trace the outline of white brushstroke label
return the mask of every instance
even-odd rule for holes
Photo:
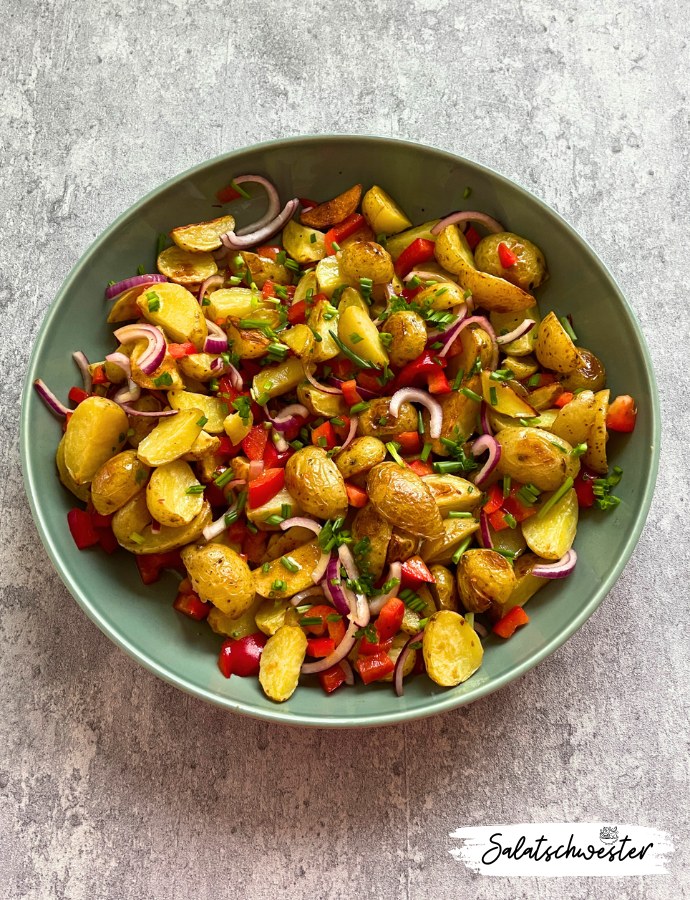
[[[614,825],[607,823],[527,823],[521,824],[468,827],[460,828],[450,834],[451,838],[462,841],[461,846],[450,849],[450,854],[468,868],[485,875],[498,876],[540,876],[544,877],[585,876],[635,876],[667,873],[665,857],[675,851],[667,834],[654,828],[631,825]]]

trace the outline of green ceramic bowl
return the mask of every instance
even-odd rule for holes
[[[68,589],[92,620],[117,644],[147,668],[183,690],[233,711],[282,723],[326,727],[354,727],[387,724],[419,718],[469,703],[516,679],[551,653],[581,626],[603,600],[622,571],[638,539],[651,502],[659,454],[659,414],[657,392],[649,353],[634,315],[609,272],[584,240],[551,209],[524,189],[487,168],[438,149],[390,139],[358,136],[297,137],[263,144],[223,155],[173,178],[131,207],[94,242],[67,278],[47,314],[34,347],[26,377],[21,418],[21,449],[26,487],[34,517],[46,549]],[[81,348],[91,360],[101,359],[113,346],[103,291],[108,282],[131,276],[140,263],[153,272],[157,235],[179,225],[214,218],[215,193],[235,176],[246,172],[263,174],[276,183],[283,201],[295,196],[326,200],[356,183],[379,184],[399,202],[415,224],[461,208],[482,210],[538,244],[546,255],[552,278],[537,293],[542,312],[572,313],[580,342],[604,360],[612,393],[630,393],[640,408],[634,435],[611,435],[609,457],[626,471],[617,491],[623,502],[609,513],[583,511],[576,541],[579,560],[574,576],[544,587],[529,603],[530,624],[506,643],[494,636],[487,639],[483,666],[466,684],[443,690],[424,676],[406,682],[404,698],[397,699],[390,684],[340,689],[332,696],[325,695],[315,679],[305,679],[288,703],[275,704],[264,695],[256,679],[223,678],[215,664],[221,640],[204,624],[194,622],[171,610],[177,583],[168,575],[151,587],[142,586],[132,557],[121,549],[110,557],[96,548],[78,552],[66,526],[66,513],[76,502],[56,478],[54,456],[62,429],[32,388],[33,379],[41,376],[62,400],[80,379],[70,353]],[[263,198],[233,205],[241,225],[263,213]],[[468,200],[461,199],[467,185],[473,190]]]

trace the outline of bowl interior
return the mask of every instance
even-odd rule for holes
[[[109,637],[152,671],[185,690],[224,707],[261,718],[314,726],[355,726],[384,724],[428,715],[475,700],[514,679],[552,652],[585,621],[611,588],[633,550],[651,502],[659,451],[658,402],[651,360],[634,316],[606,268],[583,240],[560,217],[525,190],[484,167],[436,149],[388,139],[338,136],[287,139],[249,148],[210,161],[176,177],[137,203],[103,233],[70,273],[47,314],[33,350],[24,391],[21,426],[23,466],[28,495],[42,539],[65,584],[86,612]],[[154,272],[156,237],[176,226],[217,217],[215,193],[235,176],[249,172],[265,175],[277,185],[283,202],[294,196],[325,200],[358,182],[382,185],[402,206],[415,224],[461,209],[479,209],[501,220],[506,227],[533,240],[545,253],[552,278],[537,292],[541,312],[572,313],[580,345],[590,349],[605,362],[611,394],[630,393],[640,408],[635,435],[611,435],[609,457],[626,472],[617,489],[622,504],[608,513],[582,512],[576,543],[579,559],[574,577],[545,586],[529,603],[530,624],[505,643],[493,635],[486,641],[483,666],[468,682],[453,689],[441,689],[425,676],[408,681],[403,698],[396,698],[390,684],[340,689],[333,697],[324,694],[315,678],[305,679],[291,699],[280,706],[265,697],[256,679],[223,678],[215,663],[221,640],[204,624],[191,621],[171,610],[177,582],[169,575],[153,586],[142,586],[132,557],[121,549],[109,557],[96,548],[78,552],[66,526],[66,513],[76,503],[56,477],[54,458],[61,427],[30,386],[40,376],[63,401],[72,385],[81,383],[70,353],[80,348],[95,362],[113,348],[103,287],[133,274],[139,264]],[[262,214],[266,202],[260,197],[230,206],[242,226]],[[461,200],[468,185],[472,196]]]

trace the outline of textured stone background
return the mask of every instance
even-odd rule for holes
[[[687,354],[690,325],[685,291],[688,247],[688,21],[682,0],[522,0],[516,3],[467,3],[460,0],[252,2],[248,0],[101,0],[4,0],[1,58],[0,253],[2,468],[0,655],[0,897],[5,898],[267,898],[501,898],[670,898],[688,897],[688,603]],[[335,131],[375,133],[427,141],[486,163],[531,188],[575,225],[608,263],[638,313],[656,363],[666,424],[657,494],[641,543],[606,603],[567,645],[518,682],[472,706],[415,724],[356,734],[290,730],[231,716],[161,683],[110,644],[73,603],[50,564],[32,523],[21,480],[18,445],[19,392],[28,351],[46,308],[72,265],[112,218],[167,177],[222,151],[282,135]],[[529,821],[628,821],[671,831],[677,847],[669,875],[635,879],[506,880],[474,877],[450,857],[448,833],[460,825]]]

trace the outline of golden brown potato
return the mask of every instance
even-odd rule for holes
[[[326,256],[325,234],[308,226],[298,224],[295,220],[290,220],[283,229],[282,238],[283,247],[292,259],[301,264],[307,264],[317,262]]]
[[[468,386],[470,378],[469,374],[476,362],[478,356],[480,360],[482,369],[488,369],[492,360],[493,350],[490,336],[478,324],[474,323],[462,331],[461,335],[462,351],[450,358],[446,371],[447,378],[452,382],[461,369],[464,374],[462,386]]]
[[[338,313],[341,314],[350,306],[355,306],[365,312],[369,315],[369,306],[363,298],[359,290],[353,287],[347,287],[342,293],[338,302]]]
[[[537,413],[552,408],[556,402],[564,392],[561,384],[557,382],[553,382],[537,388],[529,392],[529,403]]]
[[[492,550],[484,549],[473,549],[463,554],[458,564],[456,576],[458,589],[462,604],[467,611],[478,613],[486,611],[491,606],[492,602],[501,603],[507,600],[515,586],[516,580],[512,566],[504,556]]]
[[[344,248],[340,261],[341,269],[346,278],[351,279],[357,282],[362,278],[369,278],[375,284],[386,284],[392,280],[394,273],[394,265],[390,254],[378,243],[371,241],[360,241]]]
[[[358,184],[331,200],[323,203],[314,208],[301,212],[300,217],[302,224],[319,229],[329,229],[333,226],[340,223],[354,212],[359,204],[362,194],[362,185]]]
[[[131,289],[125,292],[118,297],[111,308],[107,320],[108,323],[119,323],[139,319],[141,315],[140,310],[136,303],[137,299],[147,288],[139,286]]]
[[[151,516],[147,506],[145,492],[141,491],[115,513],[112,520],[112,528],[118,543],[131,553],[138,554],[163,553],[186,545],[201,538],[203,531],[212,521],[211,505],[205,500],[200,514],[187,526],[173,528],[161,526],[159,532],[153,533],[151,529]]]
[[[436,454],[448,457],[449,449],[441,442],[440,438],[446,438],[455,442],[465,442],[476,429],[477,417],[480,410],[480,404],[459,391],[452,391],[447,394],[436,396],[443,410],[443,421],[439,440],[432,441],[432,451]],[[469,378],[463,385],[481,397],[481,378],[478,374]],[[422,413],[426,435],[429,434],[430,414],[425,408]]]
[[[470,535],[478,531],[480,522],[474,518],[449,518],[442,521],[444,532],[438,537],[425,540],[419,553],[427,564],[435,563],[450,564],[453,556],[464,540]]]
[[[487,412],[488,420],[494,434],[506,428],[512,428],[516,427],[516,422],[515,418],[503,415],[488,407]],[[550,410],[545,410],[535,416],[533,422],[533,427],[549,432],[559,412],[558,408]]]
[[[133,416],[128,416],[128,431],[133,430],[135,434],[128,434],[128,441],[131,446],[136,449],[144,438],[155,428],[157,421],[155,417]],[[140,397],[139,400],[133,402],[129,405],[135,409],[143,411],[161,411],[162,405],[156,397],[147,394]]]
[[[382,234],[391,235],[410,227],[412,224],[397,203],[379,186],[375,185],[362,198],[362,214],[375,234]]]
[[[220,438],[213,436],[202,430],[192,445],[189,451],[181,457],[188,462],[196,462],[214,456],[220,447]]]
[[[525,603],[542,587],[548,583],[548,579],[535,577],[531,573],[533,567],[543,561],[533,553],[526,553],[514,562],[514,571],[516,582],[514,587],[507,600],[500,602],[493,601],[488,613],[491,622],[495,623],[505,616],[511,609],[517,606],[524,607]]]
[[[538,371],[538,365],[535,359],[531,355],[517,356],[511,356],[509,355],[504,358],[500,368],[510,369],[516,379],[527,379],[533,375]]]
[[[95,475],[91,484],[91,496],[94,507],[99,514],[110,515],[130,500],[144,485],[148,477],[149,469],[137,459],[136,450],[127,450],[113,457],[102,466]]]
[[[181,389],[185,386],[176,364],[167,351],[163,360],[159,367],[149,375],[144,374],[137,363],[148,346],[148,342],[145,338],[132,344],[124,345],[119,349],[131,358],[131,379],[142,388],[157,389],[161,383],[161,376],[169,375],[171,380],[170,385],[173,389]],[[110,374],[107,368],[106,374]]]
[[[222,244],[220,236],[235,229],[235,221],[232,216],[228,215],[213,220],[175,228],[169,234],[177,246],[183,250],[191,252],[210,252],[220,248]]]
[[[152,517],[163,525],[178,527],[189,524],[202,510],[204,499],[202,493],[187,493],[188,489],[201,487],[189,464],[182,460],[176,460],[154,469],[146,490],[147,505]]]
[[[435,586],[430,587],[432,594],[436,594],[437,605],[439,609],[448,609],[457,612],[459,611],[459,604],[455,578],[452,572],[445,566],[438,564],[430,566],[430,571],[435,579]]]
[[[225,614],[215,606],[210,612],[206,620],[214,632],[237,640],[257,632],[257,623],[255,618],[262,603],[262,598],[257,597],[249,608],[238,617],[233,618]]]
[[[423,641],[423,654],[427,672],[430,678],[439,685],[451,687],[465,681],[480,667],[483,656],[483,649],[478,636],[461,615],[450,610],[441,610],[433,615],[426,626]]]
[[[178,367],[183,376],[204,383],[218,377],[218,373],[210,367],[215,360],[221,358],[216,354],[198,353],[181,357],[178,361]]]
[[[314,534],[312,530],[298,526],[294,526],[285,531],[280,530],[280,533],[272,534],[268,541],[262,562],[270,562],[285,555],[289,555],[295,550],[308,542],[312,539]]]
[[[401,403],[397,417],[390,414],[389,405],[392,397],[383,397],[372,401],[369,409],[359,415],[358,434],[364,436],[376,436],[383,439],[389,436],[416,430],[418,421],[416,409],[411,403],[405,402]]]
[[[161,328],[170,341],[180,343],[189,342],[193,343],[198,352],[202,352],[204,343],[208,333],[206,320],[196,298],[185,288],[178,284],[165,283],[152,286],[138,298],[137,303],[143,315],[148,322]]]
[[[380,338],[379,332],[367,312],[355,306],[348,306],[340,316],[338,323],[337,332],[339,339],[354,353],[382,369],[388,362],[388,354]]]
[[[286,568],[279,558],[269,563],[269,569],[265,572],[263,568],[255,570],[255,589],[257,594],[272,600],[282,600],[287,599],[313,585],[312,574],[321,557],[321,549],[318,544],[318,540],[315,538],[296,549],[289,554],[289,558],[297,567],[297,571],[293,572]],[[287,587],[277,587],[275,583],[287,584]]]
[[[137,454],[140,460],[147,465],[154,466],[160,466],[179,458],[190,451],[203,428],[202,419],[202,411],[196,407],[181,410],[175,415],[160,419],[158,423],[148,436],[141,441],[137,450]]]
[[[287,599],[277,602],[272,599],[262,600],[260,607],[255,615],[255,628],[270,637],[286,624],[286,615],[289,609],[293,609],[291,601]]]
[[[285,485],[306,513],[323,519],[334,518],[347,515],[348,500],[343,477],[333,461],[322,448],[312,446],[298,450],[287,462],[285,473]]]
[[[307,324],[314,336],[314,344],[308,358],[310,362],[314,364],[332,359],[340,352],[339,348],[331,333],[339,336],[339,317],[336,310],[328,300],[321,299],[315,302],[309,314]],[[316,335],[320,337],[320,341],[316,340]]]
[[[303,363],[309,361],[314,345],[315,340],[310,328],[304,324],[299,324],[282,332],[280,336],[281,342],[287,345]]]
[[[530,292],[537,288],[549,277],[544,256],[541,250],[530,241],[508,231],[485,236],[474,250],[474,261],[479,270],[508,281],[525,291]],[[517,257],[517,262],[509,268],[504,268],[501,264],[498,251],[498,245],[504,243]]]
[[[395,561],[403,562],[418,554],[421,542],[421,538],[401,529],[394,528],[388,546],[386,557],[386,561],[389,565]]]
[[[541,317],[536,301],[533,306],[526,309],[506,313],[490,312],[490,321],[497,336],[502,336],[513,331],[528,318],[536,324],[528,332],[512,342],[501,345],[501,350],[513,357],[522,357],[533,353],[536,343]]]
[[[390,361],[393,365],[402,367],[408,362],[417,358],[424,350],[427,340],[427,333],[424,321],[419,314],[410,309],[391,314],[382,328],[382,332],[390,334],[391,338],[388,351]]]
[[[443,517],[448,517],[449,512],[473,512],[482,502],[482,491],[470,482],[461,477],[449,474],[430,474],[422,478],[431,491],[434,498]]]
[[[560,409],[551,429],[552,433],[566,441],[573,447],[587,441],[591,427],[594,421],[595,413],[595,395],[588,389],[574,396],[572,400]]]
[[[580,363],[580,358],[578,350],[553,311],[544,318],[539,327],[535,349],[536,356],[541,365],[548,369],[561,373],[572,372]]]
[[[330,299],[337,287],[348,286],[360,287],[359,281],[345,276],[338,254],[321,259],[316,267],[316,275],[318,286],[318,293],[323,293]]]
[[[414,472],[393,462],[384,462],[374,467],[369,473],[367,480],[367,491],[370,501],[386,519],[395,525],[417,536],[429,538],[440,536],[443,532],[443,524],[437,505],[429,488]]]
[[[184,410],[193,409],[202,411],[199,417],[201,427],[210,434],[224,434],[224,419],[228,413],[227,404],[221,399],[213,396],[187,391],[169,390],[167,394],[168,403],[172,409]]]
[[[304,369],[299,359],[290,357],[274,366],[265,366],[254,378],[252,383],[255,396],[259,397],[263,393],[267,394],[270,399],[294,390],[304,379]]]
[[[126,433],[129,427],[126,414],[116,403],[103,397],[93,396],[82,401],[73,412],[67,424],[64,441],[64,463],[71,477],[77,485],[82,485],[91,481],[101,467],[121,450],[126,440]]]
[[[224,613],[232,618],[239,618],[254,602],[254,577],[247,564],[235,551],[224,545],[211,543],[200,546],[190,544],[181,551],[181,556],[195,591],[203,601],[212,603]]]
[[[189,284],[197,285],[218,272],[218,268],[211,252],[190,252],[175,245],[164,250],[158,255],[157,266],[160,273],[167,276],[171,281],[182,285]]]
[[[582,388],[597,392],[603,390],[606,385],[606,372],[603,364],[593,353],[583,348],[578,348],[579,360],[577,367],[562,378],[561,383],[566,391],[574,391]]]
[[[380,575],[383,571],[393,530],[391,525],[378,511],[372,503],[367,503],[364,507],[358,510],[352,524],[352,533],[355,544],[367,537],[370,542],[370,549],[368,560],[370,569],[376,576]]]
[[[346,449],[337,454],[334,460],[344,479],[349,479],[353,476],[368,472],[374,465],[384,461],[387,451],[383,442],[372,436],[365,436],[354,440]]]
[[[270,309],[272,305],[265,302],[260,291],[239,287],[223,288],[211,292],[207,297],[209,304],[205,309],[205,314],[210,320],[215,322],[219,318],[225,320],[232,318],[240,319],[253,317],[257,309]]]
[[[530,418],[536,414],[536,410],[528,400],[527,392],[522,385],[515,381],[505,381],[497,382],[490,377],[491,373],[485,370],[481,374],[482,396],[487,405],[499,413],[516,418]],[[491,402],[494,397],[496,402]]]
[[[270,500],[261,506],[254,509],[250,507],[246,507],[246,511],[247,519],[255,525],[261,530],[270,531],[280,530],[280,526],[267,524],[266,520],[276,515],[282,516],[282,510],[285,505],[289,511],[286,518],[302,515],[303,511],[300,507],[296,500],[285,487]]]
[[[409,635],[403,632],[399,632],[394,638],[391,646],[387,653],[390,659],[395,663],[403,649],[409,638]],[[413,670],[416,664],[417,650],[413,648],[408,654],[403,666],[403,678],[408,676]],[[380,681],[391,683],[394,679],[395,672],[393,671],[381,678]]]
[[[410,227],[403,231],[388,238],[386,247],[395,263],[399,257],[406,248],[416,240],[420,238],[434,242],[436,241],[436,235],[432,234],[431,230],[440,220],[436,219],[418,226]],[[426,267],[431,264],[424,263],[424,271],[434,271]],[[375,229],[378,235],[379,230]]]
[[[597,392],[594,396],[594,417],[586,440],[588,448],[581,461],[600,475],[606,475],[608,471],[606,445],[609,436],[606,425],[609,403],[610,392],[608,389]]]
[[[465,302],[465,290],[456,284],[448,282],[438,282],[424,288],[420,293],[415,296],[414,303],[423,308],[430,308],[436,310],[448,310]]]
[[[242,251],[237,255],[230,255],[230,270],[236,275],[242,275],[248,283],[260,289],[269,280],[276,284],[288,285],[292,283],[292,274],[288,268],[279,264],[271,258],[247,251]]]
[[[580,468],[580,462],[578,458],[571,455],[571,444],[555,435],[537,428],[527,427],[503,428],[495,436],[501,446],[501,456],[497,466],[499,476],[508,475],[523,484],[531,483],[541,491],[556,490],[569,477],[575,478]]]
[[[65,464],[64,457],[64,447],[65,439],[64,435],[58,446],[56,457],[56,464],[60,481],[73,495],[83,502],[88,502],[90,494],[90,488],[89,484],[78,485],[73,479],[68,470]]]
[[[270,637],[263,650],[260,662],[259,680],[267,696],[277,702],[283,702],[293,694],[298,684],[300,672],[307,651],[307,639],[303,630],[297,626],[285,625]]]
[[[349,406],[341,394],[327,394],[314,387],[309,383],[301,383],[297,389],[297,401],[308,409],[310,413],[330,419],[336,417],[349,416]]]
[[[555,560],[560,559],[571,547],[576,534],[578,521],[578,504],[576,491],[572,488],[567,491],[565,495],[542,516],[538,513],[522,521],[522,531],[528,546],[535,553],[544,559]],[[544,503],[550,498],[550,494],[542,496]]]

